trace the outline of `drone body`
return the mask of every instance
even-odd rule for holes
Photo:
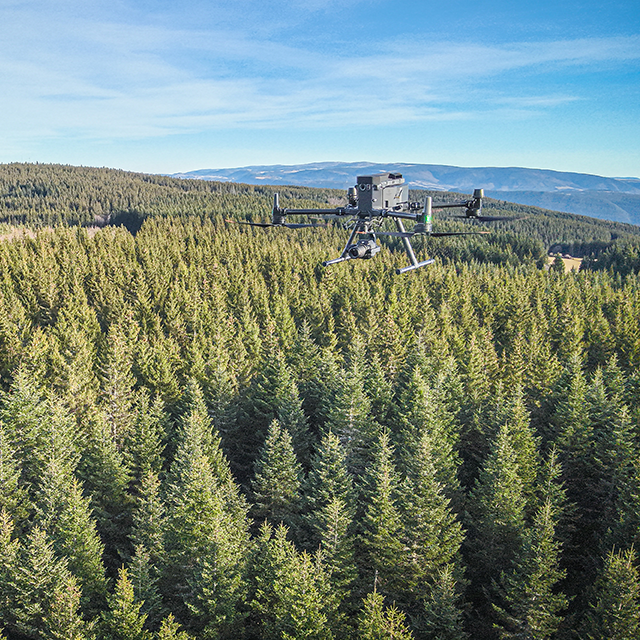
[[[346,227],[352,230],[341,255],[337,258],[323,262],[324,267],[351,259],[371,259],[381,250],[376,238],[383,235],[401,238],[406,252],[411,262],[409,266],[395,270],[398,275],[433,263],[433,259],[417,261],[410,239],[415,235],[425,235],[435,237],[489,233],[485,231],[459,232],[432,232],[432,198],[428,195],[422,203],[408,201],[408,186],[400,173],[387,172],[367,176],[358,176],[356,186],[349,188],[347,194],[348,202],[347,206],[330,209],[292,209],[280,207],[277,192],[274,197],[271,223],[245,223],[253,226],[268,227],[274,226],[292,228],[323,226],[313,223],[286,223],[286,217],[290,215],[310,215],[331,218],[347,218]],[[485,222],[506,219],[481,216],[483,189],[475,189],[472,199],[436,205],[438,209],[458,207],[465,209],[465,214],[459,217]],[[382,231],[381,227],[387,218],[395,221],[397,232]],[[413,229],[406,231],[402,220],[414,222]]]

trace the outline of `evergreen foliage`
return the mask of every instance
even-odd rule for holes
[[[325,270],[318,265],[344,243],[344,230],[258,230],[224,223],[225,217],[259,220],[268,216],[274,188],[190,181],[98,169],[15,164],[0,166],[0,213],[6,223],[0,243],[0,626],[8,640],[31,638],[145,637],[211,639],[410,637],[421,639],[571,638],[634,637],[637,633],[637,577],[634,551],[640,542],[640,286],[635,262],[638,228],[490,202],[487,209],[532,213],[525,221],[499,223],[490,237],[425,239],[416,253],[437,257],[433,266],[404,277],[392,273],[406,259],[396,238],[373,261],[354,261]],[[279,187],[284,206],[322,206],[343,195],[334,191]],[[555,245],[588,257],[577,274],[544,269],[545,249]],[[438,229],[463,230],[456,219],[443,214]]]

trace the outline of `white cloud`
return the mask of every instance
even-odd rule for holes
[[[365,53],[313,51],[231,29],[190,29],[158,23],[126,23],[108,19],[96,9],[68,1],[53,12],[42,11],[42,4],[5,3],[0,28],[1,134],[11,139],[56,135],[94,138],[141,137],[233,127],[330,127],[486,117],[487,112],[498,110],[508,118],[560,107],[580,97],[575,95],[546,94],[538,89],[530,95],[510,95],[508,83],[496,90],[495,80],[510,72],[544,73],[579,66],[593,70],[600,64],[636,63],[640,56],[640,36],[502,44],[402,43],[378,42]],[[316,10],[330,5],[335,0],[315,0]]]

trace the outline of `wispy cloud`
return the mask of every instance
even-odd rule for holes
[[[366,52],[322,52],[232,29],[168,27],[163,23],[125,23],[84,11],[72,20],[69,13],[44,13],[41,7],[4,2],[0,33],[1,135],[10,136],[142,137],[234,127],[326,127],[485,117],[488,111],[502,110],[502,114],[525,114],[551,109],[581,98],[577,95],[537,92],[530,95],[510,95],[507,83],[496,93],[495,80],[515,72],[543,74],[580,67],[593,73],[600,65],[636,64],[640,57],[640,36],[497,44],[410,43],[380,42]],[[334,0],[314,0],[313,10],[328,8]]]

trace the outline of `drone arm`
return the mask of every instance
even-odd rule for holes
[[[323,209],[290,209],[285,209],[279,210],[285,215],[306,215],[323,214],[342,215],[346,215],[345,208]]]
[[[484,189],[475,189],[473,195],[472,199],[456,202],[439,204],[434,207],[438,209],[453,208],[459,208],[463,207],[467,209],[467,216],[478,216],[482,208],[482,200],[484,197]]]
[[[386,211],[386,215],[383,217],[392,217],[397,220],[399,219],[403,219],[415,221],[416,219],[416,214],[412,213],[406,213],[395,211]]]

